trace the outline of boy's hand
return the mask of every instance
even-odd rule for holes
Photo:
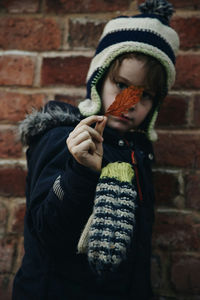
[[[103,153],[103,149],[102,144],[103,140],[102,136],[106,123],[107,119],[105,116],[101,116],[93,115],[82,120],[75,128],[70,134],[66,141],[69,150],[75,159],[81,164],[96,171],[100,171],[101,169]],[[95,129],[89,126],[96,122]]]

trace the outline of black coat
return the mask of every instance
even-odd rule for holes
[[[152,146],[143,133],[133,133],[126,136],[129,145],[113,130],[106,127],[104,131],[104,151],[103,166],[109,162],[120,161],[131,162],[131,151],[134,150],[138,165],[140,186],[142,191],[142,200],[137,199],[136,227],[132,240],[132,246],[127,260],[121,264],[116,271],[98,277],[90,268],[85,254],[77,254],[77,245],[82,231],[92,211],[96,187],[100,174],[82,166],[75,161],[69,152],[66,145],[66,139],[80,119],[79,110],[63,103],[49,102],[42,113],[36,113],[22,124],[22,136],[29,145],[27,153],[28,171],[26,186],[27,209],[25,218],[24,237],[25,253],[21,267],[15,277],[13,291],[13,300],[74,300],[135,300],[147,300],[151,298],[150,268],[154,194],[152,184],[151,164],[153,160],[153,153]],[[52,186],[58,177],[63,192],[62,198],[58,198]]]

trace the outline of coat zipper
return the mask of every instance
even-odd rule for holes
[[[131,151],[131,159],[133,167],[135,172],[136,180],[138,191],[140,202],[144,201],[143,200],[143,197],[141,187],[139,178],[139,174],[137,164],[135,157],[135,153],[134,152],[131,148],[127,140],[125,140],[126,143],[129,147]]]

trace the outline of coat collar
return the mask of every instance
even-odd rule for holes
[[[23,145],[30,145],[33,140],[38,136],[40,136],[49,130],[55,127],[62,126],[72,126],[76,125],[80,122],[81,118],[80,112],[79,112],[78,108],[72,106],[72,105],[61,102],[55,101],[51,101],[46,104],[42,110],[38,111],[35,110],[22,121],[19,126],[19,132]]]

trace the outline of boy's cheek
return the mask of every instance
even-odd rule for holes
[[[110,96],[109,94],[106,98],[106,96],[102,99],[102,103],[103,111],[106,112],[106,111],[110,105],[114,102],[115,96],[113,95]]]

